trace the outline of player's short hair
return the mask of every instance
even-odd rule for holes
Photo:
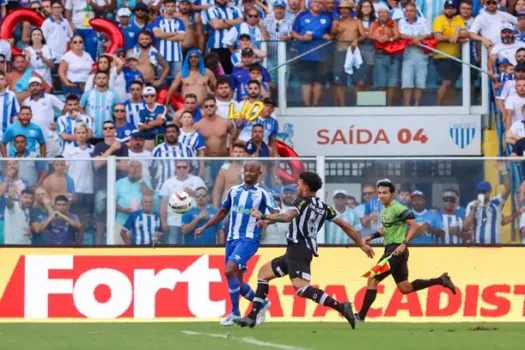
[[[67,204],[69,202],[68,198],[64,195],[57,195],[59,196],[55,197],[55,205],[58,202],[65,202]]]
[[[312,192],[316,192],[322,187],[323,183],[322,179],[321,178],[317,173],[309,171],[305,171],[300,174],[299,177],[303,182]]]
[[[386,187],[390,189],[390,193],[394,194],[395,192],[395,186],[389,179],[385,178],[385,179],[378,180],[376,184],[376,188],[382,187]]]

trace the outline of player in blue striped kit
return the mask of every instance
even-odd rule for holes
[[[279,211],[271,195],[256,182],[261,174],[261,167],[259,163],[251,161],[245,164],[243,172],[244,178],[244,183],[231,188],[218,213],[203,226],[195,230],[196,238],[208,228],[221,222],[229,212],[229,226],[227,238],[225,260],[225,274],[227,279],[232,307],[232,312],[225,320],[221,321],[221,325],[230,326],[234,324],[234,320],[240,318],[239,301],[241,295],[252,302],[254,293],[250,286],[242,281],[243,274],[249,260],[258,251],[262,230],[255,218],[250,215],[252,208],[264,213]],[[257,324],[264,322],[264,314],[270,305],[267,301],[257,319]]]

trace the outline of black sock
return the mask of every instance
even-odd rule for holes
[[[421,290],[435,285],[443,285],[443,282],[441,278],[434,278],[432,279],[425,280],[421,279],[417,279],[410,283],[415,291]]]
[[[367,289],[364,297],[363,304],[359,313],[359,317],[361,320],[365,320],[367,314],[371,306],[375,300],[377,295],[377,290],[375,289]]]
[[[264,304],[269,290],[269,282],[264,280],[259,279],[256,291],[255,296],[253,299],[253,303],[252,308],[248,317],[254,320],[256,319],[257,315]]]
[[[323,290],[310,286],[306,286],[297,291],[297,294],[302,297],[310,299],[317,303],[331,308],[343,314],[344,309],[343,305],[333,298],[327,295]]]

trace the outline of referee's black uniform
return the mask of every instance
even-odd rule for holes
[[[298,197],[293,204],[291,208],[298,211],[299,215],[295,217],[289,226],[289,230],[287,236],[287,248],[286,252],[283,256],[273,259],[271,264],[274,273],[278,276],[284,276],[289,274],[290,278],[300,278],[310,281],[311,277],[310,270],[310,264],[313,256],[318,256],[318,249],[317,236],[319,231],[322,227],[326,220],[331,221],[337,217],[336,211],[317,197]]]

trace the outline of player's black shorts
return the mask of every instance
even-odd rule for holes
[[[303,244],[300,243],[296,244],[289,244],[285,254],[272,260],[271,264],[274,274],[282,277],[288,274],[292,278],[301,278],[310,282],[311,276],[310,263],[311,263],[313,255],[311,251]]]
[[[384,273],[376,275],[374,278],[380,282],[391,274],[396,283],[397,284],[404,281],[408,280],[409,273],[408,270],[408,264],[409,252],[407,247],[402,255],[397,256],[393,256],[389,261],[390,265],[390,270]],[[385,251],[383,255],[379,260],[380,261],[390,255],[401,244],[390,244],[385,247]]]

